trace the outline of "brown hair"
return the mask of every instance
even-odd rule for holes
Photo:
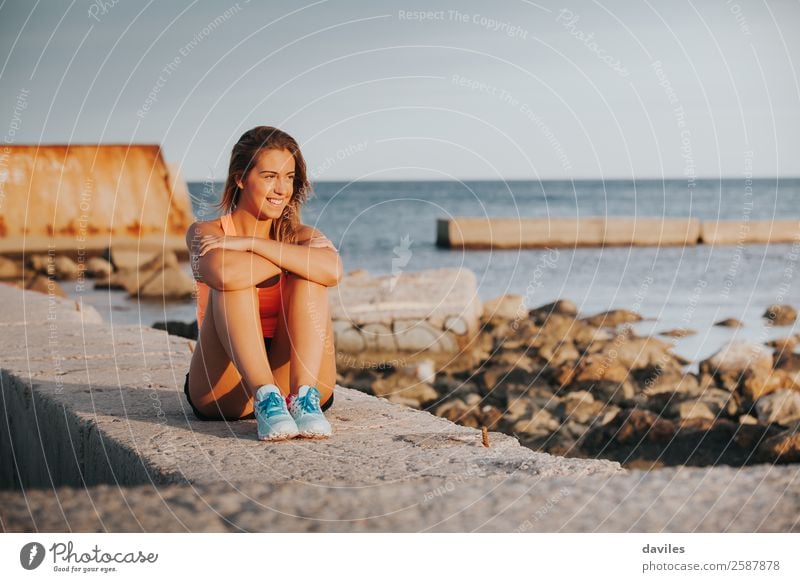
[[[222,197],[217,207],[229,214],[234,209],[238,202],[241,192],[236,181],[244,181],[261,151],[273,149],[279,150],[284,149],[290,152],[295,162],[295,170],[292,195],[280,218],[273,221],[269,234],[270,238],[282,242],[295,243],[297,230],[300,224],[300,208],[307,201],[311,191],[311,186],[308,180],[306,163],[296,140],[286,133],[274,127],[268,126],[258,126],[244,133],[233,147],[226,181]]]

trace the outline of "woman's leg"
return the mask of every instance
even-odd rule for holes
[[[220,291],[213,289],[209,292],[208,304],[196,347],[191,360],[189,375],[189,390],[191,401],[199,411],[207,416],[235,420],[253,412],[253,399],[255,392],[261,385],[274,383],[262,337],[258,306],[257,287],[233,291]]]
[[[271,345],[269,359],[276,383],[284,394],[294,393],[304,384],[314,386],[321,392],[321,403],[325,403],[332,394],[336,379],[335,350],[333,340],[333,331],[328,299],[328,288],[292,274],[286,274],[283,283],[282,305],[278,317],[276,334]]]

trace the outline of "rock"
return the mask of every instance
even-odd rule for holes
[[[559,300],[555,302],[540,306],[529,311],[529,316],[542,315],[546,316],[554,313],[574,318],[577,316],[578,310],[577,305],[573,302],[569,300]]]
[[[170,265],[158,272],[143,285],[138,291],[138,295],[143,298],[184,299],[188,299],[192,297],[194,292],[194,280],[179,267]]]
[[[491,359],[484,365],[493,367],[498,366],[517,368],[524,370],[529,373],[534,373],[539,367],[531,356],[524,353],[508,350],[501,350],[491,356]]]
[[[453,333],[458,336],[466,335],[469,329],[467,321],[463,317],[457,316],[448,316],[445,320],[444,325],[444,329]]]
[[[525,434],[525,435],[539,437],[547,436],[558,429],[560,424],[556,418],[549,412],[543,409],[538,409],[533,413],[531,417],[515,422],[513,426],[513,431]]]
[[[396,373],[383,378],[379,378],[372,383],[372,392],[377,396],[387,397],[390,401],[406,404],[410,401],[414,401],[415,405],[414,407],[418,408],[426,403],[437,400],[440,397],[430,384],[418,381],[402,373]],[[397,399],[403,399],[403,402]]]
[[[366,342],[360,331],[354,328],[349,321],[341,320],[337,320],[333,322],[334,342],[337,351],[353,354],[358,354],[366,349]]]
[[[698,332],[692,329],[683,328],[674,329],[660,332],[658,333],[661,335],[671,337],[675,337],[680,338],[694,335]]]
[[[53,264],[55,277],[60,280],[73,280],[78,278],[82,272],[82,268],[77,263],[67,256],[59,255],[54,258]]]
[[[783,326],[793,324],[797,318],[797,310],[789,304],[773,304],[768,307],[762,317],[772,322],[773,325]]]
[[[137,270],[126,269],[122,269],[112,273],[108,279],[95,281],[95,289],[99,289],[120,290],[125,291],[130,295],[136,295],[140,285],[153,276],[153,273],[141,273]]]
[[[432,384],[434,382],[436,374],[435,366],[433,360],[429,359],[424,359],[412,363],[402,367],[398,368],[398,372],[415,381]]]
[[[713,376],[718,386],[732,391],[736,389],[743,373],[747,370],[766,372],[772,371],[772,355],[766,347],[739,340],[733,340],[724,345],[720,350],[699,364],[699,370],[701,374],[707,374]]]
[[[581,359],[576,369],[562,368],[557,377],[558,381],[562,384],[580,383],[600,381],[606,381],[620,383],[628,381],[629,369],[622,365],[619,360],[613,357],[605,357],[601,354],[591,354]]]
[[[585,437],[584,442],[591,450],[600,450],[611,443],[619,445],[638,445],[645,442],[663,445],[669,443],[673,438],[678,427],[674,422],[664,419],[649,411],[635,408],[621,410],[608,424],[593,428]]]
[[[360,326],[362,337],[366,345],[365,349],[387,354],[396,353],[398,349],[393,332],[390,327],[382,323],[376,322],[372,322]]]
[[[5,257],[0,256],[0,279],[19,279],[22,275],[22,269],[16,262]]]
[[[152,325],[153,328],[166,331],[168,334],[194,340],[197,340],[198,336],[198,330],[197,319],[191,323],[187,323],[180,321],[175,321],[157,322]]]
[[[800,420],[800,392],[792,390],[783,389],[758,399],[755,404],[756,413],[760,423],[765,425],[773,423],[786,426],[795,421]]]
[[[464,426],[475,428],[480,427],[482,423],[478,407],[457,399],[446,402],[435,409],[435,415]]]
[[[496,319],[505,320],[519,320],[528,317],[528,311],[524,304],[524,296],[516,294],[506,294],[499,297],[491,299],[483,303],[483,312],[482,319],[487,320],[492,320]]]
[[[612,341],[606,343],[601,350],[597,353],[605,359],[610,360],[615,360],[628,370],[633,370],[657,366],[666,370],[682,371],[683,360],[670,352],[673,345],[653,337],[631,338],[624,336],[615,337]]]
[[[555,377],[561,386],[559,393],[580,390],[590,391],[594,397],[603,401],[619,404],[626,402],[635,395],[635,390],[629,378],[629,371],[615,359],[604,358],[597,354],[591,354],[581,360],[576,369],[566,366],[559,370]]]
[[[800,462],[800,433],[795,430],[786,430],[786,431],[768,438],[761,443],[758,449],[759,456],[764,462],[775,463],[795,463]]]
[[[24,289],[38,292],[47,295],[52,294],[59,297],[67,297],[66,293],[57,281],[44,275],[36,274],[23,283]]]
[[[565,407],[565,416],[564,420],[571,420],[577,423],[584,424],[590,423],[600,416],[604,415],[608,408],[605,403],[595,400],[591,393],[587,391],[577,391],[566,394],[563,399]]]
[[[393,324],[394,338],[397,345],[398,349],[405,351],[420,352],[429,351],[436,352],[453,350],[442,350],[439,344],[440,337],[446,337],[441,331],[434,328],[425,320],[395,320]]]
[[[481,418],[481,424],[491,430],[496,430],[504,419],[504,415],[502,411],[496,407],[487,404],[480,408]]]
[[[681,420],[696,418],[706,418],[712,420],[716,419],[720,415],[720,410],[714,403],[700,399],[694,399],[681,402],[678,406],[678,415]]]
[[[751,415],[747,414],[744,414],[739,417],[739,420],[740,424],[750,425],[754,425],[758,424],[758,419]]]
[[[645,396],[653,396],[657,394],[671,392],[682,393],[688,395],[698,395],[703,391],[697,377],[692,374],[686,374],[672,370],[664,370],[658,366],[654,366],[632,371],[632,374],[636,382],[639,389]]]
[[[46,254],[35,254],[28,257],[27,263],[29,268],[33,271],[40,274],[46,274],[54,275],[54,263],[50,256]]]
[[[792,373],[800,372],[800,354],[794,353],[791,351],[777,351],[774,355],[775,360],[774,363],[774,368],[777,369]]]
[[[728,318],[715,323],[713,324],[716,326],[736,328],[742,327],[742,322],[734,318]]]
[[[541,327],[534,330],[535,336],[528,340],[528,345],[535,347],[551,344],[555,341],[564,341],[571,340],[579,351],[585,351],[594,343],[604,341],[613,337],[609,330],[601,330],[580,320],[575,319],[569,316],[554,313],[547,315],[540,312],[534,312],[532,322]]]
[[[88,276],[99,279],[108,279],[113,271],[113,267],[111,263],[104,259],[99,257],[90,257],[86,264],[86,271]]]
[[[479,395],[479,389],[475,382],[468,380],[463,380],[444,374],[440,374],[435,377],[433,385],[439,396],[443,398],[448,398],[457,397],[466,398],[469,394]]]
[[[157,271],[169,268],[179,268],[179,262],[176,255],[173,251],[166,251],[153,254],[150,259],[146,261],[138,267],[139,271]]]
[[[545,360],[547,364],[553,367],[559,367],[563,365],[575,362],[580,358],[580,353],[571,341],[552,338],[552,341],[542,343],[538,349],[538,356]]]
[[[783,338],[778,338],[765,342],[766,345],[775,349],[775,355],[777,356],[783,353],[788,353],[793,352],[800,341],[799,335],[794,335]]]
[[[583,319],[584,322],[596,327],[616,327],[622,324],[641,321],[644,319],[637,313],[623,309],[617,309],[604,312]]]
[[[737,392],[742,395],[744,401],[750,403],[754,402],[760,398],[783,388],[789,389],[795,386],[791,375],[784,370],[775,370],[765,371],[761,369],[756,370],[747,370],[742,374],[736,389]]]

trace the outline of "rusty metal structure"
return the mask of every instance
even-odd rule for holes
[[[137,249],[143,251],[167,249],[185,253],[185,232],[194,220],[186,184],[175,168],[165,162],[159,145],[126,144],[122,145],[9,145],[0,147],[0,254],[11,256],[41,252],[99,254],[110,248]]]

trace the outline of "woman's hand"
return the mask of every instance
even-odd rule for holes
[[[245,252],[252,251],[253,237],[230,236],[210,235],[204,235],[201,239],[199,247],[199,257],[214,249],[232,250]]]

